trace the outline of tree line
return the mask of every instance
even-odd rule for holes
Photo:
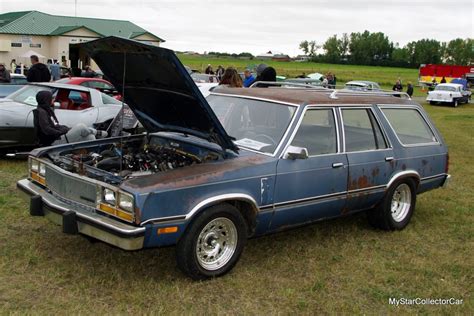
[[[316,41],[309,41],[305,40],[300,43],[299,48],[315,62],[321,62],[341,64],[372,65],[402,67],[412,67],[417,68],[422,64],[439,64],[441,63],[463,65],[468,65],[474,63],[474,39],[470,38],[464,39],[459,38],[446,42],[442,42],[432,39],[424,39],[410,42],[401,48],[398,43],[393,43],[383,32],[375,32],[363,31],[349,34],[345,33],[340,36],[334,35],[328,38],[322,45],[318,45]],[[324,53],[320,54],[317,53],[321,47]]]

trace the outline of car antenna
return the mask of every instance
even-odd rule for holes
[[[123,138],[124,118],[124,105],[125,91],[126,71],[126,52],[124,52],[123,67],[122,89],[122,96],[121,100],[122,104],[121,108],[121,112],[120,141],[120,173],[118,174],[121,174],[123,170]]]

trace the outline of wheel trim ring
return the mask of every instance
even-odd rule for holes
[[[412,195],[410,187],[406,183],[402,183],[396,188],[392,196],[391,207],[391,214],[394,221],[399,222],[404,220],[408,214],[411,207],[411,195]]]
[[[237,229],[234,223],[229,219],[224,217],[220,217],[212,220],[204,226],[199,235],[196,244],[195,251],[198,264],[205,270],[214,271],[219,269],[226,265],[233,256],[237,248],[238,236]]]

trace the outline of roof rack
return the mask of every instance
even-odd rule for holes
[[[329,94],[329,98],[334,99],[338,99],[338,94],[344,95],[355,96],[367,95],[380,96],[394,96],[402,98],[403,97],[411,101],[411,97],[405,92],[391,91],[386,90],[368,91],[357,91],[346,89],[334,89],[330,95]]]
[[[300,83],[289,82],[281,81],[277,82],[269,81],[257,81],[248,87],[251,88],[257,88],[261,86],[268,87],[283,87],[281,86],[289,87],[310,89],[326,91],[330,91],[330,90],[324,87],[310,84]]]

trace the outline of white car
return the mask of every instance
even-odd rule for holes
[[[0,100],[0,154],[27,149],[35,146],[36,140],[33,122],[33,110],[37,108],[36,95],[39,91],[48,90],[53,93],[54,101],[54,110],[60,124],[71,127],[79,123],[83,123],[90,127],[98,126],[104,129],[115,117],[121,109],[121,102],[95,89],[82,86],[56,83],[36,83],[27,85],[6,97]]]
[[[471,92],[468,90],[464,90],[464,86],[460,84],[446,83],[438,84],[433,91],[429,91],[426,99],[429,103],[433,105],[439,103],[447,103],[452,105],[456,107],[457,106],[462,103],[469,103],[471,96]]]
[[[370,81],[350,81],[345,84],[345,89],[363,91],[377,91],[381,90],[381,89],[378,83]]]

